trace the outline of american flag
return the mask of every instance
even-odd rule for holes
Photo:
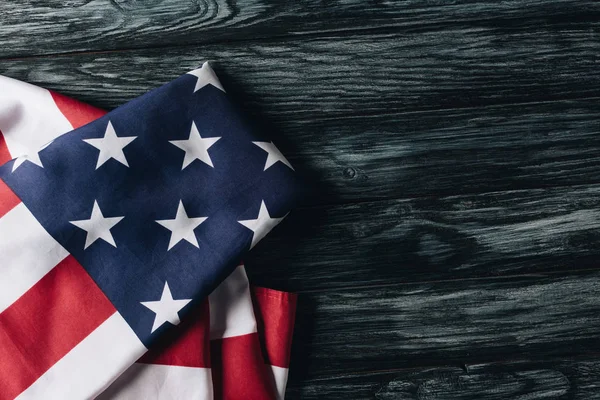
[[[250,288],[244,269],[239,264],[240,258],[286,216],[297,195],[297,182],[291,164],[264,134],[253,130],[230,101],[211,67],[205,65],[108,113],[41,88],[7,78],[0,78],[0,162],[7,161],[0,170],[0,399],[216,399],[225,398],[267,399],[284,397],[295,306],[294,295],[261,288]]]

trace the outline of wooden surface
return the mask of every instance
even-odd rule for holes
[[[301,293],[288,394],[288,399],[528,399],[600,399],[600,67],[600,5],[597,1],[497,0],[323,1],[70,0],[58,3],[33,0],[13,0],[0,4],[0,73],[56,90],[102,107],[112,108],[211,59],[226,88],[263,129],[272,130],[276,142],[303,175],[311,190],[304,204],[254,250],[247,264],[253,282]]]

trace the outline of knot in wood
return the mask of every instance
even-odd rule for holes
[[[353,179],[356,175],[356,171],[355,169],[351,167],[348,167],[344,169],[343,174],[344,178],[351,179]]]

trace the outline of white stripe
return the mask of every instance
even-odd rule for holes
[[[105,321],[16,398],[20,400],[39,400],[92,399],[106,389],[112,382],[116,378],[135,362],[147,350],[120,314],[116,312]]]
[[[43,145],[63,134],[72,130],[72,126],[65,116],[61,113],[48,90],[23,82],[2,76],[0,76],[0,130],[3,134],[9,151],[13,158],[36,151]]]
[[[257,331],[256,324],[250,292],[248,279],[243,266],[239,266],[222,284],[209,295],[210,317],[210,336],[211,340],[243,335],[253,333]]]
[[[271,369],[277,393],[277,400],[283,400],[285,396],[285,393],[288,377],[289,368],[283,368],[271,365]]]
[[[106,391],[96,398],[96,400],[188,400],[213,400],[213,390],[211,372],[210,368],[200,368],[136,363],[118,378]]]
[[[68,255],[67,251],[45,230],[23,203],[21,203],[0,218],[0,313],[20,297],[29,289]]]

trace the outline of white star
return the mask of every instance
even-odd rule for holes
[[[265,165],[264,170],[265,171],[270,167],[276,163],[281,162],[286,165],[293,170],[294,169],[287,159],[286,159],[275,145],[271,142],[251,142],[262,149],[268,153]]]
[[[169,322],[174,325],[178,325],[180,322],[178,312],[188,304],[192,299],[188,299],[174,300],[167,282],[165,284],[160,300],[154,301],[141,302],[141,304],[148,308],[156,314],[151,332],[152,333],[166,322]]]
[[[285,216],[281,218],[271,218],[265,204],[263,199],[260,207],[259,214],[257,219],[249,220],[243,220],[238,222],[254,232],[252,242],[250,248],[251,249],[263,238],[278,224],[285,218]]]
[[[100,150],[97,162],[96,169],[103,165],[107,161],[112,158],[126,166],[129,167],[127,160],[122,149],[125,147],[138,137],[137,136],[127,137],[118,137],[111,122],[109,121],[103,138],[85,139],[82,140]]]
[[[207,219],[207,217],[203,217],[189,218],[183,205],[181,200],[180,200],[175,219],[167,220],[157,220],[156,222],[171,231],[171,235],[168,250],[169,250],[182,240],[185,240],[196,247],[200,248],[195,235],[194,230],[197,227]]]
[[[41,147],[36,151],[31,152],[28,154],[24,154],[18,157],[14,160],[11,173],[13,172],[26,161],[29,161],[34,164],[42,168],[44,168],[43,164],[39,156],[39,152],[40,152],[50,145],[54,141],[52,140]]]
[[[34,164],[42,168],[43,168],[43,165],[39,157],[39,153],[37,152],[33,152],[33,153],[22,155],[16,158],[14,161],[12,168],[12,172],[13,172],[26,161],[29,161]]]
[[[205,62],[201,68],[191,71],[187,73],[195,76],[198,78],[194,89],[194,93],[209,84],[215,87],[224,92],[225,92],[222,86],[215,73],[210,66],[208,62]]]
[[[86,231],[87,233],[84,249],[86,249],[98,239],[102,239],[113,246],[117,247],[113,237],[110,231],[114,226],[124,218],[123,216],[105,218],[100,209],[96,200],[95,199],[90,219],[86,220],[68,221],[72,224]]]
[[[174,140],[168,142],[185,151],[185,154],[182,166],[182,170],[189,166],[193,161],[197,159],[214,168],[212,161],[208,152],[209,148],[220,139],[220,137],[202,138],[194,122],[192,124],[189,139],[185,140]]]

